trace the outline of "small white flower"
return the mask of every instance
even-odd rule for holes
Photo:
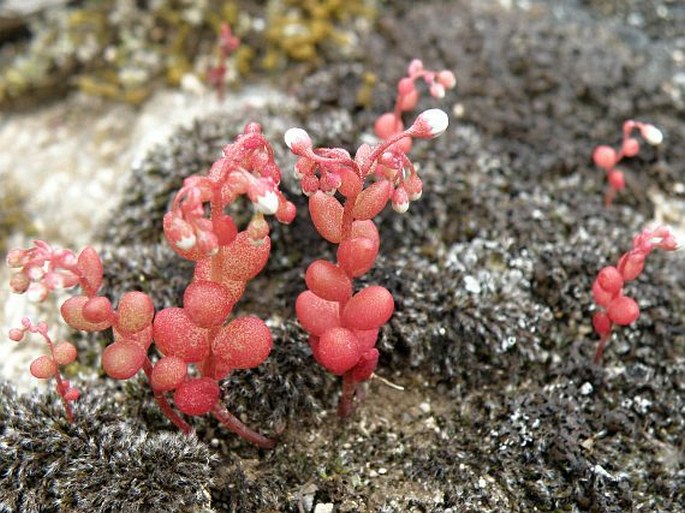
[[[422,189],[421,189],[417,191],[409,194],[408,197],[410,201],[415,201],[419,200],[422,196]]]
[[[405,202],[394,202],[392,203],[392,207],[394,211],[400,214],[402,214],[406,213],[409,207],[409,202],[407,201]]]
[[[41,302],[46,299],[48,294],[48,290],[46,286],[41,283],[32,283],[29,287],[27,293],[27,298],[32,302]]]
[[[176,242],[177,247],[183,251],[187,251],[191,249],[195,246],[196,242],[196,236],[192,235],[185,236],[180,239]]]
[[[663,134],[659,129],[652,125],[646,125],[641,129],[641,134],[648,144],[655,146],[660,145],[663,140]]]
[[[420,114],[414,124],[414,130],[418,137],[429,138],[434,138],[445,132],[449,124],[449,120],[447,114],[443,111],[439,109],[430,109]]]
[[[311,147],[311,140],[309,136],[305,130],[300,128],[289,128],[284,135],[284,140],[289,149],[296,151],[303,146],[306,147]]]
[[[37,266],[33,266],[28,269],[28,276],[31,281],[36,281],[36,282],[42,279],[45,274],[45,272],[43,268]]]
[[[277,212],[279,204],[279,199],[275,192],[269,190],[265,192],[262,196],[258,196],[254,204],[256,210],[266,215],[273,215]]]

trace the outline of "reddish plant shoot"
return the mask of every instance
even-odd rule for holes
[[[307,132],[300,128],[291,128],[285,134],[285,143],[297,157],[294,173],[305,195],[309,196],[309,211],[314,226],[321,236],[338,247],[336,263],[318,259],[311,263],[305,274],[306,289],[296,300],[296,314],[301,325],[309,334],[309,343],[315,360],[329,371],[343,377],[343,390],[338,410],[340,417],[348,417],[354,409],[360,383],[371,378],[377,366],[379,354],[375,346],[380,328],[390,319],[394,310],[394,301],[390,292],[382,286],[370,285],[355,293],[352,281],[370,270],[378,253],[380,244],[379,233],[372,219],[390,202],[396,212],[406,212],[410,202],[420,198],[422,183],[414,166],[398,141],[418,138],[431,139],[443,133],[448,125],[448,116],[438,108],[422,112],[408,129],[388,134],[387,138],[375,146],[361,145],[353,158],[342,148],[314,148]]]
[[[616,266],[607,266],[600,270],[592,286],[592,292],[594,300],[598,307],[598,311],[594,315],[592,321],[595,331],[600,337],[594,358],[594,364],[600,362],[611,335],[614,325],[625,326],[634,322],[639,316],[640,310],[636,301],[623,293],[626,282],[634,280],[641,274],[647,256],[655,249],[660,249],[666,251],[672,251],[681,248],[670,228],[662,226],[655,229],[645,229],[634,237],[632,243],[632,249],[621,256]]]
[[[420,95],[416,82],[422,79],[427,85],[430,95],[439,99],[443,98],[448,90],[455,87],[456,81],[454,74],[450,70],[433,71],[425,69],[421,60],[413,59],[408,66],[406,76],[398,81],[396,99],[393,111],[382,114],[376,121],[374,127],[375,134],[382,140],[386,140],[403,131],[404,127],[402,113],[414,110],[418,103]],[[408,137],[400,140],[398,144],[403,153],[409,153],[412,143],[412,139]]]
[[[275,443],[247,427],[227,411],[220,399],[219,383],[233,370],[257,367],[269,354],[273,343],[271,333],[262,320],[251,315],[227,320],[249,281],[265,267],[270,251],[269,227],[263,216],[274,215],[281,223],[291,223],[295,214],[295,206],[286,200],[279,189],[281,175],[272,151],[258,124],[250,123],[234,142],[224,147],[222,157],[213,164],[207,175],[197,175],[187,178],[164,218],[164,231],[168,242],[179,255],[196,263],[194,277],[184,294],[183,307],[169,307],[156,313],[151,298],[142,292],[132,291],[123,294],[115,308],[107,298],[98,294],[103,278],[103,266],[95,250],[88,246],[77,256],[68,250],[54,249],[45,242],[36,241],[34,248],[12,250],[7,257],[8,264],[18,270],[10,280],[15,293],[28,293],[34,300],[43,301],[54,288],[81,287],[82,294],[71,297],[61,307],[62,318],[73,328],[86,331],[112,330],[114,340],[102,353],[102,367],[111,378],[126,380],[143,370],[150,381],[157,403],[166,416],[186,434],[192,429],[168,401],[167,394],[173,393],[173,402],[180,412],[189,416],[211,413],[225,426],[256,445],[268,448]],[[62,378],[58,368],[76,358],[75,348],[69,343],[53,344],[43,323],[34,326],[25,318],[22,328],[10,330],[10,339],[21,340],[25,332],[39,333],[48,344],[50,355],[38,358],[31,366],[32,375],[41,378],[55,377],[69,420],[73,418],[69,403],[79,396]],[[255,210],[245,230],[240,231],[224,209],[241,196],[247,196]],[[153,365],[147,354],[152,343],[163,356]]]
[[[71,387],[69,382],[61,374],[60,367],[68,365],[76,359],[77,351],[74,345],[66,341],[54,343],[48,333],[48,327],[46,323],[40,321],[36,326],[26,316],[22,321],[22,327],[10,330],[10,339],[16,342],[22,341],[26,333],[37,334],[42,337],[48,346],[49,354],[37,357],[30,365],[30,373],[37,379],[55,379],[55,390],[62,400],[69,422],[73,422],[73,411],[70,403],[78,399],[81,393],[76,387]]]
[[[231,54],[235,52],[240,45],[240,41],[232,32],[230,26],[226,23],[222,23],[220,29],[216,47],[217,59],[217,63],[207,71],[207,83],[216,90],[220,101],[224,97],[226,86],[226,78],[228,71],[228,60]]]
[[[634,131],[638,130],[643,139],[652,146],[659,146],[664,138],[660,130],[653,125],[632,120],[623,123],[621,147],[617,150],[607,145],[600,145],[594,149],[592,158],[595,165],[605,170],[609,187],[604,199],[605,205],[610,206],[617,193],[625,188],[625,177],[624,172],[616,167],[624,157],[635,157],[640,151],[640,142],[632,135]]]

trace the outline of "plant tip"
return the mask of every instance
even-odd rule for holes
[[[646,142],[652,146],[656,146],[660,145],[663,140],[663,133],[659,129],[652,125],[646,125],[642,128],[641,133]]]
[[[306,148],[311,147],[312,143],[310,137],[304,129],[294,127],[287,130],[284,135],[284,140],[289,149],[293,151],[298,151],[299,148]]]
[[[440,109],[435,108],[427,110],[420,114],[413,125],[414,132],[417,137],[430,138],[435,138],[445,132],[449,124],[449,120],[447,114]]]

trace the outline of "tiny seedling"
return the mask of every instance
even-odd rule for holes
[[[641,274],[647,256],[655,249],[660,249],[666,251],[674,251],[680,247],[670,228],[662,226],[655,229],[645,229],[634,237],[632,243],[632,249],[621,256],[616,266],[607,266],[601,269],[593,284],[592,289],[593,298],[599,309],[594,315],[592,321],[595,331],[600,337],[594,358],[594,364],[600,362],[611,335],[614,325],[625,326],[635,322],[641,313],[638,304],[634,299],[624,294],[624,287],[627,282],[634,280]]]
[[[624,172],[616,167],[623,158],[637,156],[640,150],[640,142],[631,134],[637,129],[648,144],[656,146],[662,143],[663,133],[653,125],[632,120],[623,123],[621,147],[617,150],[607,145],[601,145],[595,148],[592,156],[594,164],[606,171],[609,188],[605,195],[604,202],[607,207],[611,205],[617,193],[625,188],[625,177]]]

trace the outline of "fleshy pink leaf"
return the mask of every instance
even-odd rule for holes
[[[317,349],[318,361],[328,370],[334,374],[339,375],[343,374],[354,367],[360,359],[361,353],[359,347],[359,341],[353,332],[347,329],[338,327],[334,327],[324,332],[319,339]]]
[[[597,277],[597,282],[601,288],[610,294],[615,295],[622,289],[624,281],[622,276],[616,267],[611,266],[607,266],[600,271]]]
[[[316,260],[309,265],[305,275],[305,281],[308,288],[318,296],[326,300],[339,302],[347,300],[352,294],[352,282],[345,272],[339,267],[334,264],[324,260]]]
[[[125,380],[134,376],[141,368],[146,358],[146,351],[138,344],[123,341],[119,342],[115,342],[106,347],[102,355],[102,366],[105,372],[111,377],[116,379]]]
[[[45,355],[44,355],[37,358],[31,363],[30,368],[30,373],[35,377],[41,379],[47,379],[55,375],[57,372],[58,367],[56,362],[51,358]]]
[[[262,320],[253,316],[239,317],[223,327],[212,343],[213,354],[233,369],[247,369],[256,367],[266,359],[272,349],[273,345],[271,332]]]
[[[82,311],[83,318],[87,321],[93,323],[100,323],[110,321],[113,319],[113,311],[111,303],[109,299],[103,296],[96,296],[90,298],[84,305]]]
[[[341,315],[341,323],[345,328],[360,330],[369,330],[378,328],[387,322],[390,318],[394,310],[394,302],[392,296],[388,290],[380,286],[372,285],[355,294],[346,304]]]
[[[250,280],[256,276],[265,266],[269,256],[271,245],[270,237],[266,237],[258,244],[254,243],[245,230],[237,234],[235,239],[230,245],[220,248],[219,252],[215,257],[221,266],[221,275],[223,280],[240,281],[244,282]]]
[[[156,344],[162,354],[169,356],[176,356],[189,363],[202,361],[209,353],[209,347],[208,330],[200,327],[193,323],[182,308],[172,307],[160,311],[154,319],[153,328],[153,336]]]
[[[613,300],[607,307],[607,315],[611,321],[619,325],[628,325],[635,321],[639,316],[640,311],[638,305],[632,298],[625,296],[620,296]]]
[[[322,237],[332,243],[336,244],[340,242],[342,234],[342,229],[343,207],[337,199],[320,191],[317,191],[309,197],[309,210],[312,221],[316,229]]]
[[[593,282],[592,291],[593,297],[595,302],[599,305],[605,307],[610,303],[617,294],[613,294],[607,291],[601,287],[598,278]]]
[[[235,302],[230,292],[222,285],[209,281],[202,280],[192,282],[186,289],[184,293],[183,303],[183,307],[191,320],[199,326],[207,328],[220,325],[225,321]]]
[[[351,237],[365,237],[372,241],[377,252],[380,246],[380,239],[378,230],[373,221],[369,220],[357,220],[352,223]]]
[[[117,330],[123,333],[135,333],[144,329],[151,324],[155,313],[154,305],[151,299],[147,294],[137,291],[132,291],[124,294],[118,304],[118,320],[116,326]]]
[[[612,326],[612,322],[606,312],[602,311],[595,313],[592,320],[593,326],[596,332],[601,335],[607,335],[611,332]]]
[[[610,169],[616,165],[616,151],[610,146],[601,145],[603,146],[597,146],[592,153],[592,160],[594,161],[595,165],[605,169]]]
[[[340,326],[339,311],[339,303],[325,300],[316,295],[311,291],[307,290],[299,295],[296,301],[295,309],[299,322],[306,331],[315,336],[320,336],[326,331],[331,328]]]
[[[101,286],[103,278],[103,267],[99,256],[93,247],[88,246],[80,252],[77,262],[77,267],[82,276],[81,285],[86,295],[91,296],[95,295]]]
[[[346,197],[355,196],[359,194],[363,187],[363,182],[359,175],[351,169],[347,167],[341,167],[339,170],[339,174],[342,182],[338,189],[341,194]]]
[[[86,296],[74,296],[63,303],[60,309],[62,317],[72,328],[85,331],[101,331],[108,328],[111,324],[109,320],[98,323],[88,322],[83,316],[83,311],[84,305],[88,302],[90,298]]]
[[[69,342],[64,341],[57,343],[54,347],[53,352],[55,361],[59,365],[67,365],[71,363],[76,359],[77,355],[77,351],[75,346]]]
[[[395,117],[394,113],[390,112],[386,112],[377,119],[374,125],[374,131],[377,137],[381,139],[386,140],[404,129],[402,122]],[[410,108],[405,110],[411,110]]]
[[[337,255],[338,264],[346,273],[349,277],[357,277],[361,276],[369,271],[373,265],[378,252],[377,246],[369,239],[365,237],[353,237],[342,242],[338,248]]]
[[[180,411],[188,415],[202,415],[212,410],[219,398],[220,392],[218,384],[211,378],[203,377],[205,378],[196,378],[187,380],[178,387],[174,395],[174,402]]]
[[[373,348],[363,353],[359,361],[352,370],[352,377],[354,381],[358,382],[370,379],[378,364],[379,353],[377,349]]]
[[[388,180],[381,180],[374,183],[358,195],[353,210],[353,215],[356,220],[367,220],[371,219],[380,213],[386,205],[391,196],[392,190],[392,186]]]
[[[151,373],[150,382],[154,391],[167,391],[176,389],[185,379],[187,372],[187,365],[185,361],[177,357],[172,356],[161,358],[155,365]]]
[[[618,265],[618,269],[621,273],[625,281],[630,281],[636,279],[642,271],[644,267],[645,255],[640,253],[632,253],[630,252],[623,255],[620,259]]]

